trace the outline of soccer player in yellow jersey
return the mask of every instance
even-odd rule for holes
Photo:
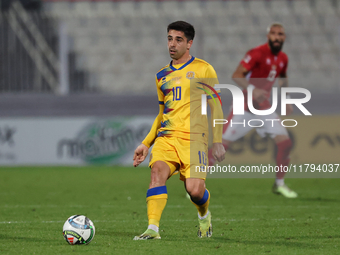
[[[168,48],[172,61],[158,72],[156,76],[156,81],[159,104],[159,113],[154,122],[149,133],[140,145],[135,149],[133,166],[137,166],[146,159],[150,146],[154,145],[150,157],[151,179],[146,197],[147,204],[148,228],[142,235],[136,236],[133,240],[160,239],[159,230],[159,224],[162,212],[165,207],[168,198],[166,184],[167,179],[180,172],[180,179],[184,181],[186,191],[190,196],[191,200],[198,210],[199,226],[198,237],[208,237],[212,236],[211,215],[208,209],[210,198],[210,194],[205,185],[206,173],[203,168],[207,165],[208,128],[206,115],[202,115],[201,106],[202,98],[207,98],[211,111],[212,119],[224,119],[219,96],[212,86],[218,83],[216,73],[212,66],[206,62],[191,56],[189,52],[193,42],[195,31],[192,25],[183,21],[178,21],[168,25]],[[221,162],[224,158],[225,150],[222,144],[222,125],[217,125],[213,129],[213,141],[212,152],[215,159]]]

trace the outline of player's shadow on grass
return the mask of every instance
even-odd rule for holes
[[[310,236],[300,236],[297,238],[298,240],[301,239],[305,239],[309,240],[314,239],[327,239],[331,240],[334,239],[340,239],[340,235],[326,235],[322,236],[318,235],[312,236],[308,235]]]
[[[116,236],[124,237],[128,237],[132,239],[136,236],[140,235],[141,234],[136,231],[137,232],[130,232],[114,231],[110,231],[106,230],[102,231],[103,230],[96,232],[96,234],[100,234],[100,235],[113,237]]]
[[[253,245],[257,247],[260,245],[265,246],[274,246],[285,247],[309,249],[318,249],[320,248],[320,244],[313,244],[309,242],[304,241],[300,241],[300,238],[303,239],[308,239],[307,237],[288,237],[282,238],[283,240],[268,241],[256,240],[257,241],[238,240],[225,237],[215,237],[210,239],[212,239],[212,241],[227,243],[250,245]],[[318,239],[328,239],[327,235],[324,237],[314,236]],[[315,237],[308,237],[310,239]],[[336,238],[338,237],[333,237]]]
[[[2,234],[0,234],[0,240],[18,241],[23,242],[29,242],[31,243],[36,242],[55,243],[55,242],[59,243],[61,242],[59,241],[64,239],[53,240],[43,239],[32,237],[26,237],[14,236],[10,236]]]
[[[303,198],[298,198],[299,201],[317,202],[326,202],[326,203],[330,202],[334,202],[339,203],[340,201],[340,199],[331,199],[319,197],[311,198],[305,198],[301,197]]]

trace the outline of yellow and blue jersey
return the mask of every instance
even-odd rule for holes
[[[160,127],[157,131],[157,136],[170,136],[193,140],[198,140],[207,143],[208,139],[208,125],[207,116],[201,114],[201,98],[202,94],[208,94],[207,99],[211,98],[211,96],[216,97],[219,92],[213,89],[214,85],[218,83],[217,75],[213,67],[208,63],[198,58],[192,57],[189,61],[183,64],[175,65],[169,64],[160,70],[156,75],[156,81],[159,104],[164,105],[163,115]]]

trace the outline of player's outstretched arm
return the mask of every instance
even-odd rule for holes
[[[140,144],[136,149],[134,153],[133,161],[133,166],[136,167],[145,160],[148,154],[148,152],[149,148],[145,145],[144,144]]]

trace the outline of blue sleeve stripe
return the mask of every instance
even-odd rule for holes
[[[206,189],[203,197],[200,201],[195,202],[197,201],[193,201],[194,203],[198,205],[202,205],[206,203],[209,197],[209,193]]]
[[[213,98],[209,95],[208,94],[207,99],[211,99]],[[212,97],[217,98],[217,95],[215,94],[212,95],[214,96]],[[222,96],[220,95],[222,94],[218,93],[219,96]]]
[[[148,189],[147,193],[147,197],[154,196],[154,195],[167,194],[167,190],[166,186],[159,186],[161,187],[157,187],[149,189]]]
[[[164,101],[159,101],[160,106],[161,105],[164,105]]]

